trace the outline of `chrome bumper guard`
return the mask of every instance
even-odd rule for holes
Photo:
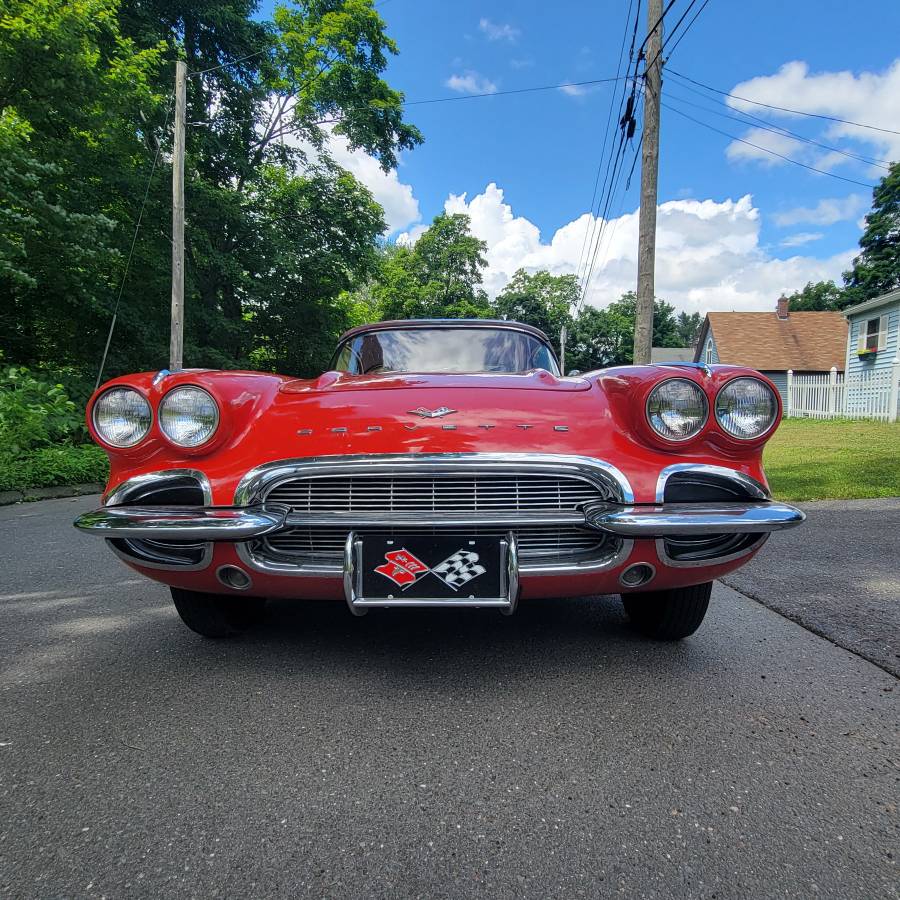
[[[241,541],[257,538],[285,527],[286,509],[280,508],[246,507],[171,507],[107,506],[80,516],[74,523],[76,528],[109,539],[113,538],[189,541]]]
[[[529,515],[512,513],[440,515],[390,516],[347,514],[291,514],[285,508],[261,505],[256,507],[166,507],[108,506],[83,515],[74,522],[77,528],[103,537],[187,541],[246,541],[299,525],[344,525],[351,528],[393,527],[412,524],[441,526],[528,525]],[[742,503],[667,503],[651,505],[600,504],[585,509],[583,513],[558,513],[553,518],[554,522],[575,525],[635,539],[685,535],[766,533],[794,527],[804,522],[805,513],[787,504],[763,501]]]
[[[675,535],[691,535],[767,533],[791,528],[801,524],[806,518],[803,512],[789,505],[774,502],[730,503],[716,504],[694,503],[675,503],[641,506],[597,506],[585,511],[585,524],[590,527],[631,538],[654,538]]]

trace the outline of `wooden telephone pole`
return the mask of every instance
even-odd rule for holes
[[[656,237],[661,75],[662,64],[661,51],[663,26],[662,19],[662,0],[648,0],[648,35],[644,50],[645,68],[640,211],[639,216],[639,245],[637,295],[633,360],[635,364],[649,364],[651,359],[655,285],[655,255]]]
[[[173,372],[181,370],[183,362],[184,291],[184,223],[185,219],[184,180],[186,106],[186,87],[187,67],[185,62],[179,60],[176,64],[175,95],[174,143],[172,169],[172,188],[173,194],[172,217],[172,277],[170,351],[169,369]]]

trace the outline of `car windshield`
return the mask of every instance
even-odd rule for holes
[[[386,372],[472,373],[485,372],[515,373],[540,368],[559,375],[557,362],[549,346],[535,336],[510,328],[434,327],[376,330],[360,334],[340,345],[331,365],[333,370],[359,374]]]

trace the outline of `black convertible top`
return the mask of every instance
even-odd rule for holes
[[[339,340],[339,344],[360,334],[373,331],[422,328],[458,328],[462,327],[485,328],[503,328],[523,332],[538,338],[550,346],[550,342],[544,332],[534,326],[510,320],[482,319],[425,319],[391,320],[357,326],[344,333]]]

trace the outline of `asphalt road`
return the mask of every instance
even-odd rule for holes
[[[0,509],[0,895],[12,897],[545,897],[873,898],[898,896],[899,686],[886,672],[729,588],[717,586],[708,620],[695,637],[676,645],[650,644],[631,634],[613,597],[525,603],[511,620],[485,611],[379,611],[355,620],[340,603],[275,604],[263,628],[237,643],[204,642],[181,626],[163,588],[133,576],[97,541],[74,532],[68,521],[93,500],[79,498]]]
[[[808,518],[805,526],[774,536],[768,547],[749,564],[726,577],[726,583],[900,677],[900,497],[868,500],[826,501],[802,504]]]

